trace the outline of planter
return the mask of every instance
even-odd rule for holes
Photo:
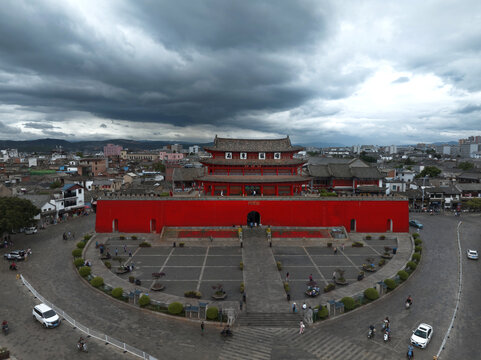
[[[363,265],[363,270],[369,272],[373,272],[377,271],[377,270],[376,266],[373,267],[369,265]]]
[[[359,281],[363,280],[365,275],[364,274],[360,274],[357,276],[357,280]]]
[[[337,285],[348,285],[348,282],[345,280],[336,279],[335,282]]]
[[[129,269],[126,267],[118,267],[115,272],[117,274],[124,274],[129,272]]]
[[[154,291],[161,291],[165,289],[165,286],[162,284],[158,282],[156,282],[151,286],[151,290]]]
[[[10,354],[9,351],[5,349],[5,350],[0,351],[0,359],[8,359],[10,358]]]
[[[220,300],[218,301],[226,299],[227,295],[228,294],[224,292],[219,294],[216,293],[212,295],[212,298],[215,300]]]
[[[392,259],[393,255],[392,254],[388,254],[386,253],[382,255],[381,254],[381,258],[386,259]]]
[[[134,283],[135,279],[134,276],[129,276],[129,281],[130,283]]]

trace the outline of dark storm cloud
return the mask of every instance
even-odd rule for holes
[[[56,128],[52,125],[47,123],[35,122],[28,122],[30,123],[25,123],[23,124],[25,128],[42,129],[51,129]]]
[[[107,128],[107,125],[103,123],[99,126],[102,128]]]
[[[481,105],[468,105],[464,107],[457,110],[455,113],[460,114],[472,114],[470,113],[481,111]]]
[[[337,78],[335,69],[326,70],[320,77],[326,79],[326,86],[321,89],[309,81],[299,81],[299,75],[305,66],[301,56],[307,56],[330,34],[328,6],[306,1],[300,3],[287,1],[245,3],[214,0],[200,3],[188,1],[165,2],[149,1],[145,2],[115,3],[110,23],[94,25],[71,9],[48,3],[36,2],[26,3],[12,0],[6,3],[0,15],[0,33],[9,35],[0,37],[0,70],[17,76],[17,81],[0,84],[0,93],[5,103],[32,106],[48,105],[64,111],[78,111],[89,112],[101,118],[168,123],[177,125],[200,124],[220,124],[241,114],[257,111],[270,112],[294,108],[317,96],[333,99],[345,97],[351,89],[332,83]],[[340,80],[358,84],[355,73],[352,82],[345,76]]]

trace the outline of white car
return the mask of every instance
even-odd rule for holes
[[[421,323],[417,328],[417,329],[413,331],[413,334],[410,341],[412,345],[422,348],[425,348],[431,339],[433,333],[433,329],[430,325],[423,323]]]
[[[25,234],[29,235],[30,234],[34,234],[38,232],[36,231],[38,231],[36,227],[29,227],[25,229]]]
[[[57,327],[60,323],[60,318],[54,310],[45,304],[43,303],[34,307],[32,312],[34,320],[38,320],[45,328],[50,328]]]
[[[470,259],[477,260],[478,258],[478,254],[477,250],[472,250],[468,249],[467,251],[467,255],[468,259]]]

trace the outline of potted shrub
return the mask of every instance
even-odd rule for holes
[[[337,269],[336,272],[338,276],[336,277],[335,282],[338,285],[347,285],[348,283],[345,278],[344,276],[345,272],[345,270],[341,269]]]
[[[215,292],[212,296],[213,299],[218,300],[224,300],[227,296],[226,292],[224,291],[223,286],[222,284],[218,284],[213,286],[212,287]]]
[[[184,242],[180,242],[179,245],[179,247],[184,247],[185,243]]]
[[[185,297],[191,298],[195,298],[199,299],[203,296],[202,295],[199,291],[192,290],[190,291],[186,291],[184,294]]]
[[[243,262],[240,262],[239,267],[242,272],[244,268],[244,266]]]
[[[370,235],[368,235],[366,236],[365,237],[366,240],[371,240],[372,238],[372,236]]]
[[[328,292],[334,290],[335,288],[335,284],[331,283],[330,283],[325,287],[324,288],[324,292]]]
[[[330,248],[332,247],[332,242],[327,242],[327,247]]]
[[[381,267],[385,265],[386,261],[383,257],[378,263],[378,266]]]
[[[393,255],[391,254],[392,248],[391,248],[387,246],[384,247],[384,253],[380,256],[384,259],[391,259]]]
[[[244,282],[241,282],[239,290],[240,290],[240,293],[244,293],[245,289],[245,287]]]
[[[0,359],[8,359],[10,358],[10,354],[8,349],[6,347],[2,347],[1,349],[0,347]]]
[[[280,261],[277,261],[276,264],[278,271],[281,271],[282,269],[282,265]]]
[[[135,279],[135,277],[133,276],[129,276],[128,279],[130,283],[134,283]]]

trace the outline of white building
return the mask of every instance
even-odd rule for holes
[[[194,146],[189,146],[189,153],[198,154],[200,149],[201,148],[197,145],[192,145]]]

